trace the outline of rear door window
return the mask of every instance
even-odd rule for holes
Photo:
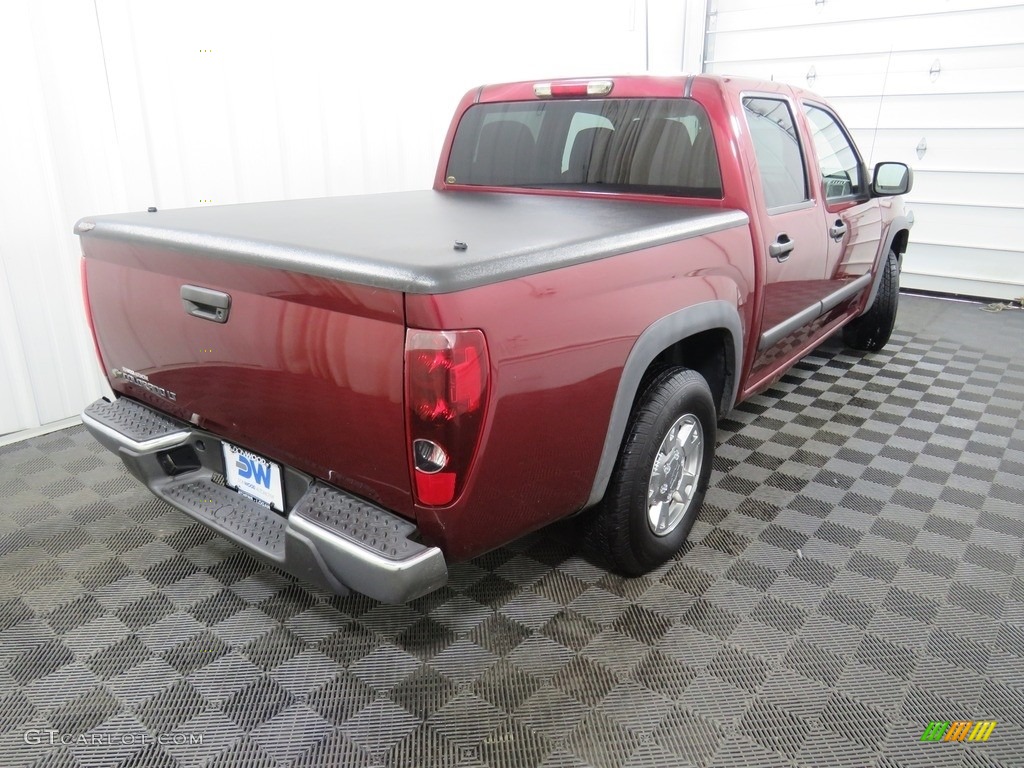
[[[807,177],[802,151],[792,112],[786,100],[761,97],[744,97],[743,105],[755,152],[767,210],[786,207],[802,203],[809,199]]]

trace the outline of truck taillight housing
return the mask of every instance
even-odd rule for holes
[[[484,335],[480,330],[432,331],[409,329],[406,336],[406,400],[409,450],[414,496],[419,505],[442,506],[452,503],[461,491],[478,446],[486,408],[489,384],[489,363]]]

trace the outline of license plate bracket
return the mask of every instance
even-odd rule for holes
[[[222,442],[225,473],[225,486],[261,504],[281,513],[285,512],[283,489],[283,477],[280,465],[259,455],[226,442]]]

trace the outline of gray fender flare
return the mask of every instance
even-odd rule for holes
[[[896,236],[901,230],[910,230],[914,224],[913,214],[906,216],[898,216],[894,218],[890,225],[882,247],[876,257],[874,278],[865,308],[865,312],[870,309],[874,302],[879,288],[883,271],[882,267],[892,246]]]
[[[663,351],[674,344],[700,332],[723,329],[731,334],[733,345],[731,364],[732,376],[727,381],[722,413],[728,412],[735,404],[739,387],[738,371],[743,362],[743,325],[736,306],[724,300],[712,300],[681,309],[660,319],[648,327],[637,339],[626,360],[612,407],[608,428],[591,493],[585,506],[593,506],[603,498],[617,459],[632,408],[633,402],[643,376],[654,359]]]

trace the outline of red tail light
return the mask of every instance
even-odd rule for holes
[[[427,331],[408,329],[406,340],[406,395],[409,447],[415,497],[418,503],[430,506],[441,506],[451,503],[460,493],[473,460],[480,437],[488,392],[488,356],[483,332],[476,330],[446,331]]]

